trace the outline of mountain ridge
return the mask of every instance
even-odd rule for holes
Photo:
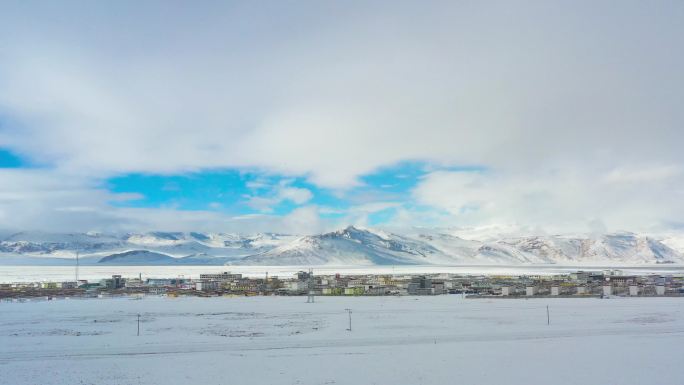
[[[64,265],[78,253],[83,264],[222,265],[382,265],[537,264],[637,264],[684,263],[684,255],[667,244],[653,237],[627,232],[620,232],[588,236],[566,235],[536,235],[482,239],[465,239],[452,233],[435,230],[401,234],[375,229],[350,226],[343,229],[320,234],[302,236],[270,233],[243,235],[230,233],[172,232],[127,233],[123,234],[15,232],[0,238],[0,264],[27,264],[50,265],[51,260],[57,265]]]

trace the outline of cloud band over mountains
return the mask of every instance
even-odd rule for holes
[[[681,2],[527,2],[523,3],[413,2],[205,2],[194,5],[164,2],[62,2],[55,4],[27,1],[0,5],[0,149],[22,160],[0,170],[0,217],[3,227],[82,230],[115,228],[180,229],[316,232],[350,223],[395,226],[477,226],[512,223],[549,231],[668,231],[684,227],[684,108],[683,6]],[[171,200],[133,206],[125,203],[149,195],[151,191],[111,191],[109,180],[132,175],[199,175],[197,184],[184,189],[212,189],[200,175],[220,169],[263,175],[268,186],[256,188],[257,179],[239,181],[240,196],[201,198],[207,207],[186,207]],[[420,171],[401,189],[372,176],[389,167],[397,177],[405,164],[419,164]]]

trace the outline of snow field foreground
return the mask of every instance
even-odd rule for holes
[[[0,385],[44,384],[267,384],[558,384],[684,384],[684,367],[681,363],[684,343],[684,298],[540,299],[464,299],[455,295],[432,297],[317,297],[317,303],[307,305],[305,297],[204,298],[80,299],[19,303],[0,303]],[[352,309],[352,331],[347,331],[349,323],[347,308]],[[141,315],[141,336],[137,336],[137,314]],[[551,325],[547,325],[546,305],[550,310]]]

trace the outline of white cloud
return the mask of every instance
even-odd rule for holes
[[[373,202],[371,203],[363,204],[350,207],[346,212],[355,213],[363,213],[367,214],[370,213],[374,213],[385,210],[399,207],[401,206],[401,202]]]
[[[682,172],[682,167],[673,165],[665,165],[663,166],[658,166],[634,168],[616,168],[606,175],[605,180],[611,183],[642,183],[659,182],[681,176]]]
[[[424,160],[441,164],[482,165],[492,171],[485,177],[432,173],[415,192],[415,199],[471,221],[519,220],[534,223],[583,223],[606,217],[607,226],[637,226],[670,219],[679,212],[682,181],[684,111],[679,104],[684,97],[684,52],[672,49],[683,44],[684,28],[674,3],[625,2],[620,5],[576,2],[530,3],[356,3],[256,4],[249,2],[186,4],[149,3],[34,4],[6,3],[0,13],[0,144],[37,162],[55,167],[54,176],[70,175],[82,182],[64,202],[44,193],[20,221],[25,225],[40,225],[43,211],[58,207],[87,207],[77,201],[90,202],[104,214],[113,208],[95,204],[115,198],[91,185],[101,177],[130,172],[175,173],[218,167],[247,167],[290,176],[304,176],[317,185],[343,190],[360,184],[359,175],[405,160]],[[273,192],[253,194],[251,206],[266,213],[285,199],[301,205],[311,202],[310,190],[289,186]],[[0,197],[25,193],[11,191],[0,185]],[[163,20],[156,9],[164,6]]]
[[[371,216],[376,213],[382,212],[386,210],[393,210],[393,213],[402,208],[402,202],[379,201],[366,203],[351,206],[342,210],[338,210],[327,208],[319,208],[319,214],[341,214],[338,218],[336,222],[340,226],[354,225],[363,227],[367,227],[373,224],[371,220]]]
[[[248,196],[247,205],[263,212],[272,212],[275,206],[285,201],[289,201],[297,205],[301,205],[309,201],[313,198],[313,194],[309,189],[291,186],[293,180],[283,180],[272,187],[271,191],[265,192],[260,191],[260,195]],[[259,189],[264,189],[266,186],[260,186]]]
[[[291,187],[282,187],[278,192],[278,198],[283,200],[287,200],[291,201],[296,204],[300,205],[305,203],[312,199],[313,195],[311,191],[307,189],[303,188]]]
[[[406,4],[389,8],[355,4],[356,13],[337,6],[308,5],[300,12],[281,14],[279,5],[193,6],[192,12],[180,5],[170,7],[163,22],[151,9],[144,10],[125,2],[113,13],[105,6],[89,5],[89,17],[78,18],[79,9],[11,5],[0,19],[3,52],[0,75],[0,102],[3,112],[22,127],[2,133],[0,142],[28,155],[77,172],[179,172],[208,167],[261,167],[277,172],[309,176],[317,184],[334,187],[351,187],[359,175],[406,158],[520,169],[546,163],[576,162],[579,167],[620,167],[645,161],[680,162],[683,114],[675,100],[681,99],[684,79],[679,75],[684,57],[670,48],[681,45],[682,27],[677,17],[640,3],[629,3],[604,15],[600,6],[560,2],[553,13],[544,5],[434,3],[430,6]],[[77,13],[68,23],[54,16],[54,12]],[[194,28],[178,29],[180,23]]]
[[[474,173],[439,171],[428,174],[414,190],[413,195],[417,202],[449,213],[449,218],[442,221],[455,226],[504,226],[515,224],[519,227],[528,227],[530,232],[561,232],[610,230],[654,231],[666,229],[669,223],[676,223],[684,214],[684,206],[678,203],[684,199],[684,181],[680,179],[672,180],[665,178],[647,178],[641,183],[616,183],[614,170],[606,173],[582,174],[572,169],[554,169],[541,174],[537,173],[519,174]],[[637,169],[633,175],[643,176],[653,174]]]
[[[134,194],[113,194],[101,189],[87,178],[66,174],[57,174],[48,170],[16,170],[0,169],[0,230],[40,230],[57,232],[72,231],[143,231],[156,230],[181,231],[219,231],[247,233],[251,232],[270,231],[307,234],[334,228],[339,224],[319,219],[318,208],[311,206],[298,208],[286,215],[279,216],[263,214],[237,217],[222,212],[178,210],[171,208],[133,208],[112,206],[109,202],[140,198]]]

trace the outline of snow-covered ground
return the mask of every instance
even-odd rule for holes
[[[681,348],[684,344],[684,298],[551,299],[464,299],[455,295],[432,297],[318,297],[316,304],[307,304],[305,297],[204,298],[78,299],[21,303],[0,303],[0,384],[64,384],[245,384],[509,384],[681,384],[684,377]],[[347,307],[352,309],[352,332],[348,331]],[[141,336],[137,337],[137,313],[141,314]],[[546,305],[550,310],[551,325],[547,325]]]
[[[152,232],[136,234],[70,233],[62,234],[35,232],[20,232],[3,236],[0,230],[0,265],[53,266],[68,266],[78,254],[82,265],[165,265],[213,265],[281,266],[294,265],[317,266],[350,265],[359,266],[423,265],[507,265],[530,264],[591,265],[652,265],[666,263],[684,263],[684,251],[679,247],[683,236],[675,233],[659,236],[622,232],[602,234],[586,234],[507,236],[490,232],[491,237],[460,238],[457,233],[446,229],[422,229],[401,234],[380,230],[350,226],[333,232],[303,236],[266,233],[252,235],[204,233]]]
[[[684,274],[684,264],[645,265],[627,266],[614,265],[608,266],[603,265],[575,266],[547,265],[502,265],[498,266],[472,265],[450,266],[428,265],[368,266],[316,266],[313,271],[317,275],[333,275],[337,273],[346,275],[385,274],[401,275],[406,274],[440,274],[487,275],[547,275],[566,274],[580,270],[589,271],[622,270],[624,274],[635,274],[639,275],[658,274],[665,275]],[[302,266],[81,266],[79,270],[79,278],[95,281],[118,274],[124,277],[163,278],[181,277],[197,279],[204,273],[217,273],[228,271],[242,274],[247,277],[258,278],[264,277],[267,271],[270,277],[292,278],[298,271],[308,271],[312,266]],[[0,283],[52,281],[57,282],[75,280],[75,270],[74,266],[0,266]]]

